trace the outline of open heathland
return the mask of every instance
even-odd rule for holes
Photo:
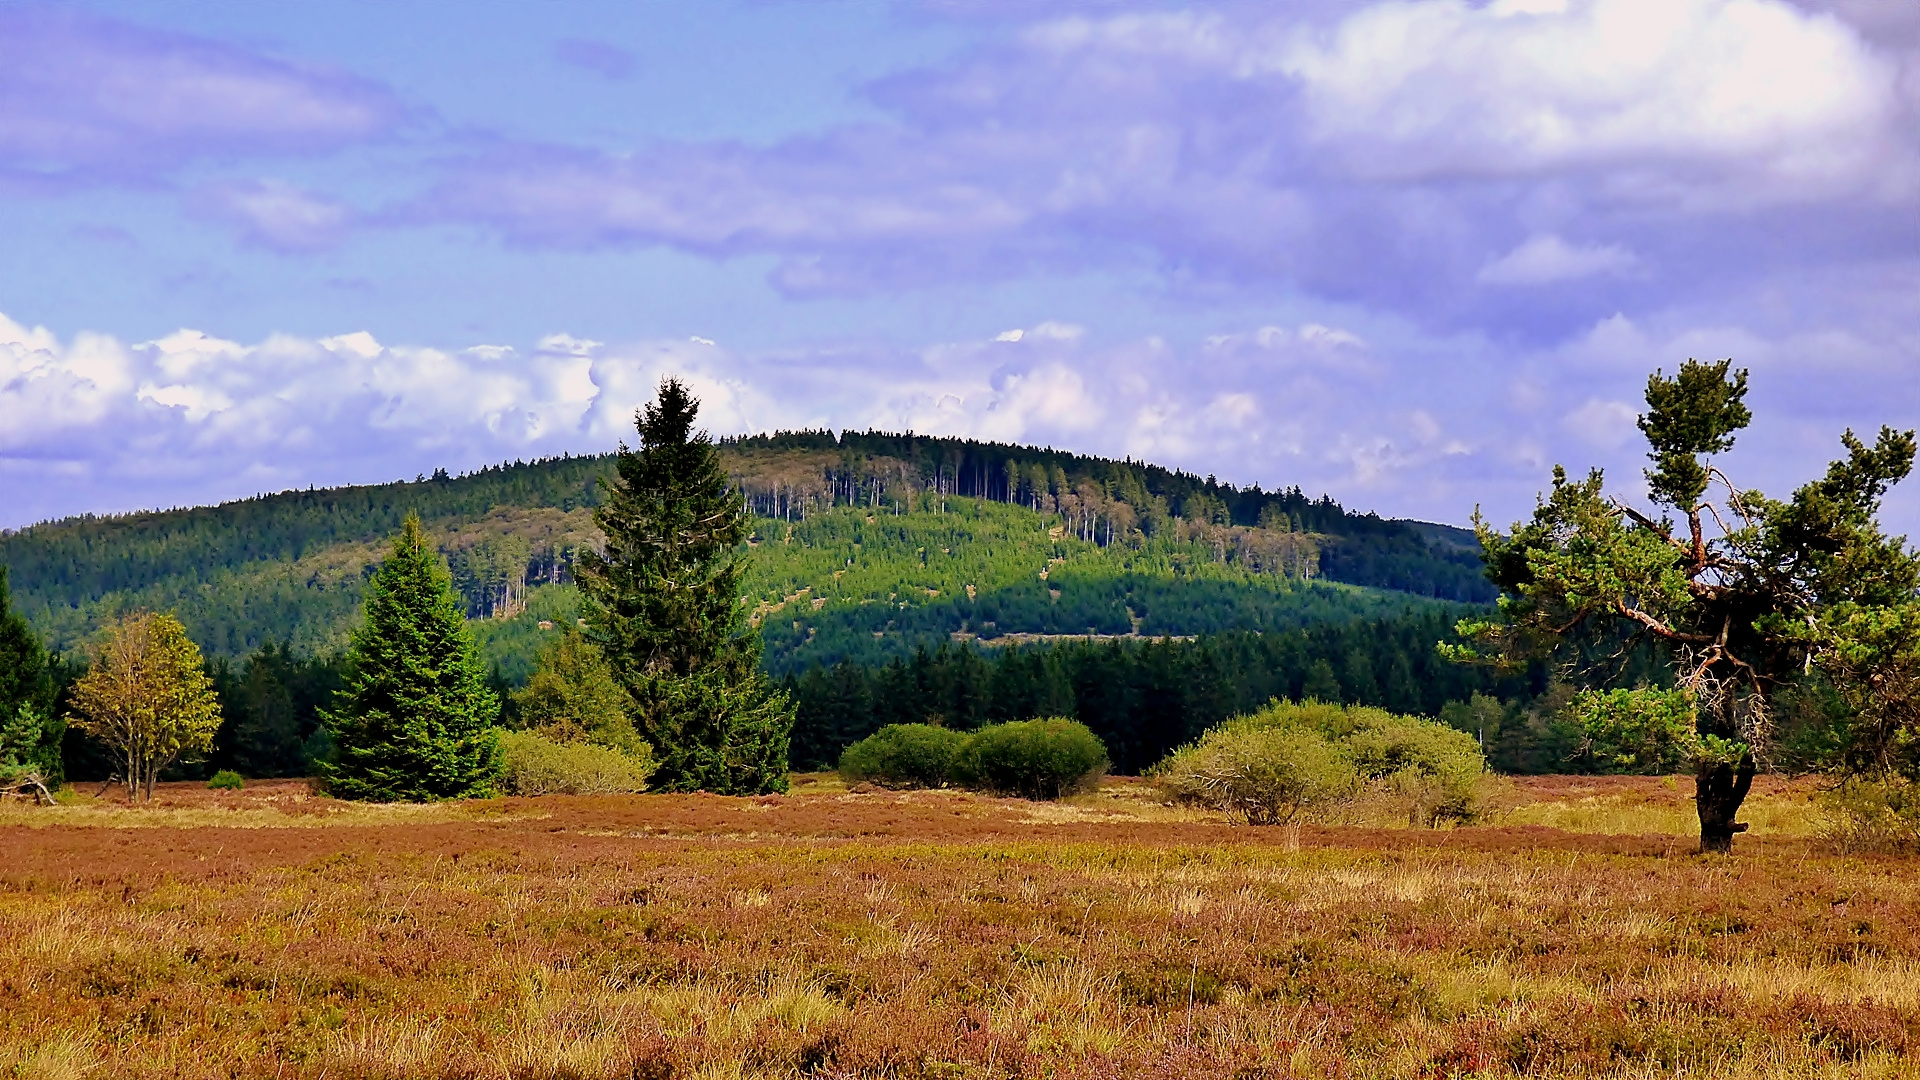
[[[1811,786],[1764,779],[1749,805],[1754,828],[1731,857],[1695,856],[1689,782],[1652,778],[1537,778],[1505,784],[1486,824],[1443,830],[1399,829],[1359,808],[1347,824],[1254,828],[1156,802],[1144,782],[1114,779],[1094,793],[1047,805],[943,791],[850,790],[831,776],[799,776],[787,797],[567,796],[414,806],[347,804],[311,795],[301,782],[254,783],[241,792],[162,784],[151,806],[70,793],[59,807],[0,806],[0,1075],[145,1077],[1322,1076],[1907,1076],[1920,1052],[1920,889],[1912,861],[1834,856],[1822,839]]]

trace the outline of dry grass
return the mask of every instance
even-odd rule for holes
[[[1911,861],[1840,858],[1807,839],[1803,786],[1769,785],[1755,796],[1754,830],[1731,859],[1691,855],[1688,785],[1626,779],[1517,781],[1501,794],[1495,824],[1434,832],[1346,825],[1257,830],[1158,805],[1133,781],[1051,807],[944,792],[863,792],[815,775],[785,798],[557,797],[423,808],[341,806],[288,783],[223,794],[175,785],[148,808],[81,799],[48,810],[6,809],[0,824],[0,1076],[408,1078],[919,1077],[1836,1077],[1912,1075],[1920,1050],[1920,882]]]
[[[1693,802],[1693,781],[1685,777],[1531,777],[1502,780],[1491,819],[1508,824],[1542,825],[1575,832],[1632,835],[1698,836],[1698,821]],[[1749,823],[1754,835],[1803,838],[1820,836],[1827,819],[1815,802],[1820,782],[1815,778],[1786,779],[1760,777],[1742,810],[1741,819]]]

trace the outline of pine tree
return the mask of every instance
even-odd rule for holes
[[[616,478],[605,484],[606,497],[594,517],[606,540],[605,553],[583,553],[579,576],[588,631],[634,700],[640,734],[654,747],[661,765],[653,779],[658,789],[743,794],[784,791],[794,707],[759,671],[761,639],[745,622],[740,595],[749,522],[744,500],[721,467],[716,447],[706,433],[693,430],[699,403],[676,378],[661,383],[657,399],[636,414],[639,450],[619,447]]]
[[[349,652],[350,674],[340,707],[323,715],[335,746],[335,758],[319,769],[329,792],[339,797],[385,801],[485,797],[494,793],[502,766],[496,727],[499,701],[490,689],[459,601],[451,590],[449,571],[423,535],[418,516],[410,513],[368,589],[362,623],[354,632]]]
[[[1745,825],[1735,819],[1773,742],[1773,701],[1778,691],[1818,669],[1845,688],[1866,690],[1892,673],[1878,630],[1902,625],[1920,587],[1920,555],[1882,531],[1877,519],[1883,495],[1913,469],[1915,434],[1883,427],[1873,447],[1848,432],[1841,439],[1849,454],[1782,502],[1734,485],[1715,462],[1749,423],[1746,370],[1688,360],[1674,376],[1650,375],[1639,427],[1648,440],[1650,511],[1605,494],[1601,470],[1575,481],[1558,465],[1531,522],[1519,522],[1503,537],[1476,516],[1488,575],[1504,592],[1498,618],[1463,620],[1458,630],[1474,644],[1442,647],[1456,659],[1507,666],[1544,657],[1577,658],[1580,645],[1628,633],[1668,657],[1674,688],[1611,693],[1590,690],[1574,696],[1567,713],[1581,723],[1590,746],[1631,767],[1650,767],[1678,752],[1694,767],[1702,852],[1728,852]],[[1870,736],[1879,723],[1865,715],[1849,734]],[[1911,738],[1905,717],[1879,731]],[[1609,658],[1630,655],[1616,646]]]

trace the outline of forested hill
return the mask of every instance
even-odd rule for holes
[[[978,531],[987,547],[972,557],[994,563],[990,551],[1030,551],[1003,538],[1035,534],[1054,547],[1039,560],[1072,558],[1050,590],[1022,563],[1025,588],[1057,607],[1063,580],[1103,581],[1094,618],[1048,616],[1036,628],[1111,631],[1144,618],[1163,632],[1214,628],[1219,617],[1174,618],[1182,604],[1246,605],[1244,582],[1270,596],[1325,580],[1463,602],[1490,599],[1469,532],[1350,513],[1328,498],[1236,487],[1154,466],[1033,448],[906,435],[801,432],[723,441],[723,460],[762,518],[760,542],[849,544],[889,567],[871,571],[866,603],[899,589],[881,589],[880,579],[926,556],[919,514],[974,514],[943,554]],[[179,610],[205,648],[234,656],[279,639],[307,651],[335,647],[357,607],[363,581],[407,511],[417,511],[440,543],[475,616],[515,614],[538,587],[566,582],[574,552],[597,539],[589,515],[613,459],[602,456],[508,463],[454,478],[442,472],[410,482],[278,493],[211,507],[63,520],[0,536],[0,562],[11,567],[16,603],[55,648],[70,648],[102,618],[136,608]],[[895,617],[890,622],[949,632],[984,618],[973,607],[990,599],[968,593],[965,608],[934,619]],[[819,559],[788,555],[756,575],[768,590],[805,588],[793,576]],[[1177,595],[1138,584],[1147,577],[1189,583]],[[901,519],[894,533],[865,526],[882,513]],[[1270,615],[1236,617],[1229,625],[1257,629]]]
[[[748,437],[724,442],[729,465],[764,514],[778,515],[784,498],[797,497],[810,506],[826,501],[859,504],[903,490],[928,490],[1023,505],[1081,521],[1089,538],[1101,528],[1160,537],[1174,531],[1230,546],[1248,530],[1312,535],[1317,553],[1314,577],[1462,602],[1490,603],[1495,593],[1482,574],[1477,541],[1469,530],[1438,524],[1389,519],[1348,511],[1327,495],[1311,500],[1297,487],[1269,492],[1256,485],[1244,488],[1151,464],[1085,456],[1057,450],[912,435],[818,431]]]

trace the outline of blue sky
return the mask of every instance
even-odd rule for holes
[[[906,429],[1059,445],[1319,493],[1386,514],[1462,523],[1478,504],[1502,522],[1526,512],[1553,463],[1603,466],[1623,494],[1640,483],[1633,419],[1648,370],[1724,355],[1753,370],[1755,425],[1725,463],[1745,483],[1779,493],[1822,468],[1843,429],[1920,423],[1920,7],[1863,0],[1323,0],[1175,4],[1101,0],[681,0],[626,3],[0,3],[0,528],[62,515],[203,502],[298,486],[381,480],[549,453],[609,450],[662,373],[691,378],[715,433],[813,426]],[[1891,523],[1917,532],[1920,495],[1896,492]]]

